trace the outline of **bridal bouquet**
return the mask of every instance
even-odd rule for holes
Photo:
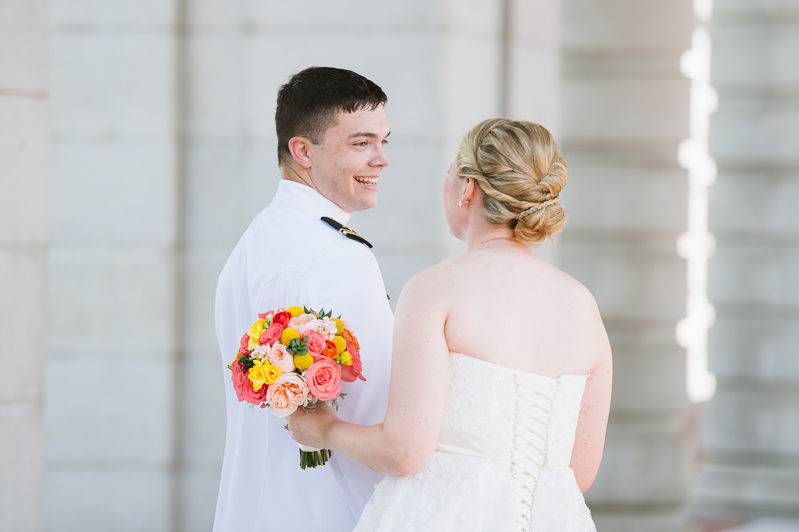
[[[277,417],[283,418],[293,413],[299,406],[310,412],[321,402],[331,401],[335,407],[337,399],[344,398],[341,381],[350,382],[364,380],[358,342],[346,318],[332,318],[332,311],[316,311],[302,307],[293,306],[258,314],[259,319],[251,326],[241,339],[239,350],[229,367],[238,399],[270,410]],[[300,468],[313,467],[326,464],[331,451],[300,445]]]

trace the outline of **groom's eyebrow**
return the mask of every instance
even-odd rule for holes
[[[376,138],[379,136],[378,135],[372,132],[357,132],[347,137],[347,140],[358,137]],[[387,138],[391,133],[389,130],[389,132],[385,138]]]

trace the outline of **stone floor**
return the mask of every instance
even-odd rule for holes
[[[698,524],[699,528],[702,532],[799,532],[799,520],[795,519],[786,519],[765,518],[743,523],[704,522]]]

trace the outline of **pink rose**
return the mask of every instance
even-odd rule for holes
[[[249,380],[247,371],[242,371],[240,362],[237,360],[231,364],[232,374],[232,382],[238,398],[240,402],[245,401],[254,404],[260,404],[264,402],[267,396],[268,390],[268,386],[262,386],[258,392],[254,391],[252,381]]]
[[[249,354],[250,350],[248,348],[250,337],[248,333],[245,333],[241,339],[240,342],[240,346],[239,353],[242,354]]]
[[[281,336],[284,329],[282,325],[275,323],[268,327],[260,336],[259,341],[262,345],[265,344],[271,346],[280,339]]]
[[[275,311],[269,311],[265,313],[259,313],[258,315],[259,319],[264,319],[268,320],[271,324],[271,322],[273,315],[274,317]]]
[[[325,339],[320,333],[313,331],[308,330],[301,334],[306,340],[308,349],[313,355],[317,355],[321,354],[324,350],[326,346]]]
[[[327,401],[337,399],[342,390],[340,371],[340,366],[331,359],[322,355],[306,370],[305,375],[306,382],[309,390],[312,395],[322,401]]]
[[[353,342],[346,342],[347,350],[352,357],[354,363],[350,366],[342,366],[342,373],[341,378],[346,382],[353,382],[358,379],[366,381],[362,374],[362,366],[359,348],[354,345]]]
[[[284,373],[269,387],[266,397],[273,414],[280,418],[284,418],[297,410],[298,406],[304,403],[308,394],[309,389],[302,377],[295,373]]]
[[[281,369],[282,373],[288,373],[293,372],[296,368],[293,359],[293,355],[287,351],[286,347],[280,343],[275,343],[267,354],[266,357],[271,364]]]

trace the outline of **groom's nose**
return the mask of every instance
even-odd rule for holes
[[[372,159],[370,161],[370,166],[380,166],[384,167],[390,165],[390,160],[386,151],[385,146],[381,144],[377,148]]]

